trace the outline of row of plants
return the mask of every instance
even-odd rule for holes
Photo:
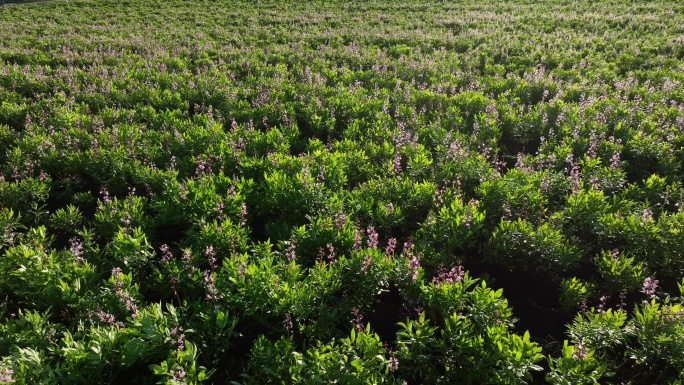
[[[270,383],[554,383],[679,383],[684,375],[684,325],[681,312],[684,277],[683,189],[684,63],[683,6],[667,2],[438,2],[148,2],[73,0],[1,8],[0,26],[7,35],[0,48],[0,383],[217,383],[257,384]]]

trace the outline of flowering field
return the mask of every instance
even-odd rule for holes
[[[684,380],[684,211],[684,3],[608,1],[388,1],[366,2],[65,0],[0,8],[0,384],[582,384],[681,384]]]

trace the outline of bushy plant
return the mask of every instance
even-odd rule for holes
[[[510,269],[533,270],[540,270],[558,274],[576,267],[580,259],[580,255],[576,247],[567,240],[560,230],[555,229],[546,222],[537,227],[525,220],[519,219],[515,221],[501,221],[498,228],[492,235],[487,245],[487,258]]]
[[[494,291],[483,283],[467,290],[474,282],[465,275],[460,275],[449,280],[436,279],[435,283],[425,287],[427,310],[436,317],[444,317],[442,322],[431,323],[422,312],[417,320],[409,320],[400,324],[401,330],[397,333],[398,343],[399,373],[409,379],[426,383],[451,383],[455,381],[466,383],[496,382],[501,383],[520,383],[530,379],[530,371],[542,370],[536,363],[542,358],[540,346],[530,340],[530,335],[526,332],[522,337],[510,332],[511,314],[506,301],[501,299],[501,290]],[[445,294],[450,301],[443,302],[439,300]]]
[[[570,279],[562,279],[560,286],[560,297],[561,305],[568,309],[572,309],[575,310],[580,307],[582,303],[595,296],[596,285],[591,282],[586,282],[574,277]]]
[[[599,384],[598,380],[602,378],[606,370],[605,366],[600,363],[594,356],[594,351],[578,345],[570,345],[565,339],[559,358],[555,358],[548,357],[550,370],[545,379],[552,384]]]
[[[290,383],[294,384],[324,382],[341,382],[353,384],[389,384],[402,383],[391,374],[397,369],[396,358],[389,354],[377,335],[371,332],[369,323],[365,329],[357,330],[352,328],[350,336],[337,341],[333,340],[326,344],[318,344],[301,353],[294,349],[292,338],[283,337],[274,343],[260,336],[251,350],[250,373],[244,384]]]
[[[448,255],[453,255],[473,250],[482,238],[486,213],[480,207],[478,201],[463,202],[462,198],[446,193],[440,193],[438,197],[440,201],[434,212],[430,213],[418,232],[416,241],[420,248],[431,248]]]
[[[606,282],[607,288],[614,293],[623,290],[632,292],[641,287],[642,282],[646,277],[644,263],[635,262],[634,257],[629,257],[618,250],[604,251],[594,259],[598,271]]]

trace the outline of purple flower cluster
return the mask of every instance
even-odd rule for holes
[[[285,320],[284,318],[283,324],[287,332],[291,332],[293,328],[293,322],[290,313],[286,313],[285,316]]]
[[[215,286],[215,278],[213,273],[207,270],[202,272],[205,286],[205,289],[207,293],[205,298],[210,301],[215,302],[221,298]]]
[[[185,350],[185,346],[184,342],[186,336],[185,336],[183,327],[175,323],[174,323],[170,330],[171,344],[177,351],[181,351]]]
[[[362,238],[363,230],[354,229],[354,237],[353,250],[357,250],[356,251],[360,250],[360,249],[362,245]]]
[[[169,373],[172,377],[175,382],[173,383],[182,383],[182,382],[185,378],[187,374],[185,370],[180,366],[175,366]]]
[[[241,202],[240,215],[239,213],[240,223],[241,226],[245,226],[247,222],[246,223],[247,217],[247,206],[245,202]]]
[[[363,332],[365,328],[365,327],[362,321],[363,317],[360,313],[360,311],[357,307],[352,309],[352,314],[354,315],[354,319],[351,321],[354,323],[355,329],[359,332]]]
[[[173,258],[173,253],[168,245],[164,244],[160,246],[160,250],[162,253],[162,257],[161,261],[166,263],[171,261]]]
[[[123,280],[123,274],[121,268],[116,267],[112,269],[112,277],[114,286],[115,294],[124,305],[128,311],[135,313],[138,309],[136,301],[130,293],[123,288],[124,281]],[[135,317],[135,314],[132,315]]]
[[[114,315],[107,312],[103,310],[100,306],[101,305],[97,305],[96,308],[95,314],[99,319],[100,321],[119,328],[123,328],[124,327],[124,323],[116,320],[116,318]],[[93,316],[89,312],[89,317]]]
[[[640,292],[645,294],[650,298],[648,299],[652,299],[656,298],[656,295],[659,281],[654,279],[655,278],[648,277],[644,279],[643,283],[642,288]]]
[[[438,273],[431,281],[436,284],[437,287],[439,287],[441,283],[452,284],[461,281],[465,274],[465,270],[460,262],[455,266],[451,267],[450,269],[446,268],[442,268]]]
[[[291,263],[295,261],[296,259],[296,243],[294,240],[290,240],[285,242],[286,245],[285,254],[287,261]]]
[[[408,259],[408,269],[411,276],[412,281],[416,282],[418,277],[420,266],[421,268],[420,261],[420,255],[413,252],[413,244],[410,240],[404,243],[404,248],[402,254],[404,257]]]
[[[385,249],[385,257],[389,258],[393,256],[397,245],[397,239],[395,238],[390,238]]]
[[[81,242],[78,238],[74,237],[72,237],[69,241],[71,254],[77,263],[81,263],[84,261],[83,254],[83,246]]]
[[[375,230],[374,226],[370,225],[366,230],[367,238],[367,246],[373,250],[377,249],[379,244],[378,239],[379,235],[378,234]]]
[[[335,218],[335,226],[337,230],[341,230],[343,227],[346,221],[346,217],[345,213],[341,212]]]
[[[13,370],[6,367],[2,367],[1,369],[0,367],[0,383],[4,384],[17,382],[13,375],[14,374]]]

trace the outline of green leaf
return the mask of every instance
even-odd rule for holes
[[[221,311],[219,311],[216,318],[216,324],[219,329],[223,329],[226,325],[227,321],[227,318],[225,312]]]
[[[136,362],[140,356],[142,356],[145,350],[147,344],[142,340],[138,338],[134,338],[126,343],[123,349],[123,353],[122,362],[124,366],[129,366]]]
[[[351,365],[355,368],[356,368],[358,372],[362,372],[363,370],[363,361],[359,359],[358,359],[351,361]]]
[[[155,375],[162,375],[166,373],[166,369],[161,367],[163,366],[155,365],[154,364],[149,366],[149,369],[151,369]],[[165,362],[161,364],[165,365],[167,363]]]

